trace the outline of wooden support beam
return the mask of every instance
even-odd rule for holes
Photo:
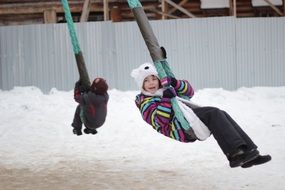
[[[16,14],[31,14],[42,13],[47,9],[53,9],[58,13],[64,13],[62,5],[60,2],[42,2],[40,3],[28,3],[4,4],[0,4],[0,15],[6,15],[11,14],[9,15]],[[75,1],[73,3],[73,1],[69,3],[69,4],[71,12],[81,13],[82,11],[83,3]],[[92,3],[91,8],[90,6],[90,11],[95,12],[103,12],[103,8],[101,4],[102,3]]]
[[[57,15],[55,10],[53,9],[46,9],[44,12],[44,23],[57,23]]]
[[[237,0],[232,0],[228,1],[230,2],[230,15],[236,17],[237,17],[237,9],[236,4],[237,6],[236,1]]]
[[[83,8],[82,13],[80,18],[80,22],[87,22],[88,20],[90,9],[91,4],[91,0],[85,0],[83,6]]]
[[[180,18],[180,17],[173,15],[163,12],[156,10],[158,9],[152,8],[144,8],[144,10],[148,10],[155,13],[162,15],[164,15],[170,18],[175,18],[176,19]]]
[[[179,4],[179,6],[183,6],[184,4],[188,2],[188,0],[181,0],[183,1],[179,2],[178,6]],[[177,8],[173,7],[172,9],[168,11],[168,14],[171,14],[177,10]]]
[[[264,0],[276,13],[279,14],[280,16],[283,16],[283,13],[273,4],[269,0]],[[284,1],[283,1],[284,2]],[[284,4],[284,3],[283,3]]]
[[[16,25],[29,24],[33,24],[37,23],[38,24],[42,24],[44,22],[43,13],[40,14],[24,15],[23,14],[19,15],[0,15],[0,26],[3,25]]]
[[[104,14],[104,21],[110,20],[109,19],[109,4],[108,0],[103,0],[103,4]]]
[[[232,16],[234,15],[233,6],[233,0],[229,0],[229,15]]]
[[[191,18],[195,18],[196,16],[192,14],[192,13],[188,11],[184,8],[178,5],[170,0],[165,0],[167,3],[176,8]]]
[[[236,0],[233,0],[233,14],[234,12],[233,16],[236,17],[237,17],[237,4]]]
[[[162,13],[167,13],[168,11],[168,4],[164,1],[166,0],[162,0],[162,1],[161,5],[162,3],[161,10],[162,8]],[[163,20],[167,19],[167,15],[166,14],[162,14],[162,20]]]
[[[283,16],[285,16],[285,0],[281,1],[283,2]]]

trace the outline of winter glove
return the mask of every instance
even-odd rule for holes
[[[175,89],[171,87],[167,88],[165,91],[164,89],[163,96],[163,97],[168,98],[172,98],[176,96],[177,95]]]
[[[78,89],[79,89],[79,88],[81,85],[81,81],[79,79],[75,84],[75,88]]]
[[[177,84],[177,79],[173,77],[165,77],[160,80],[160,81],[163,86],[165,86],[172,85],[170,86],[175,87]]]
[[[160,82],[162,86],[168,86],[171,82],[171,78],[169,77],[165,77],[161,79]]]
[[[75,90],[77,90],[81,92],[81,93],[88,92],[90,89],[90,87],[83,85],[80,80],[76,82],[75,85]]]
[[[162,55],[165,60],[167,58],[167,54],[165,48],[164,47],[160,47],[160,48],[162,51]]]
[[[79,129],[73,128],[73,133],[78,136],[82,135],[82,133],[81,129]]]
[[[171,82],[170,83],[172,87],[175,87],[177,84],[177,79],[173,77],[172,79],[171,77]]]
[[[83,85],[79,87],[81,88],[79,89],[81,93],[88,92],[90,89],[91,88]]]

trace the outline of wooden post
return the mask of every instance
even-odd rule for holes
[[[166,0],[162,0],[161,4],[162,12],[162,13],[166,13],[164,14],[162,14],[162,20],[163,20],[167,19],[167,15],[166,15],[168,11],[168,4],[164,1]]]
[[[88,20],[90,9],[91,4],[91,0],[85,0],[83,6],[83,8],[82,13],[80,18],[80,22],[87,22]]]
[[[285,16],[285,0],[283,0],[283,16]]]
[[[103,2],[104,16],[104,21],[110,20],[109,19],[109,5],[108,0],[104,0]]]
[[[233,6],[233,0],[229,0],[229,15],[232,16],[234,15]]]
[[[57,21],[57,15],[55,10],[53,9],[48,9],[44,10],[44,23],[56,23]]]
[[[236,0],[229,0],[230,6],[230,16],[238,17],[237,16],[237,11],[236,4]]]

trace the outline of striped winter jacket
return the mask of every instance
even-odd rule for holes
[[[193,142],[185,132],[184,134],[184,130],[181,125],[181,124],[178,120],[174,115],[171,103],[171,99],[158,96],[147,96],[141,93],[136,96],[136,104],[140,111],[144,120],[154,128],[158,132],[166,136],[181,142]],[[187,80],[177,80],[177,84],[174,88],[176,91],[178,96],[188,96],[190,99],[194,95],[194,91],[192,87]]]

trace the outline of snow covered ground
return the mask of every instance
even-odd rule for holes
[[[236,91],[228,91],[221,89],[204,89],[196,92],[193,101],[201,105],[209,105],[218,107],[227,111],[244,129],[259,147],[260,153],[270,153],[274,159],[267,164],[246,169],[240,168],[230,168],[226,159],[213,137],[209,137],[206,141],[189,144],[180,143],[160,135],[143,121],[134,103],[136,91],[130,91],[124,92],[113,89],[109,91],[110,97],[107,120],[103,127],[98,130],[98,134],[94,136],[90,135],[74,136],[70,126],[77,103],[74,102],[72,91],[66,92],[52,89],[48,95],[44,95],[37,87],[17,87],[10,91],[0,91],[0,184],[1,190],[34,189],[45,190],[49,189],[58,190],[87,190],[126,189],[143,190],[147,189],[182,190],[186,189],[203,190],[215,189],[220,190],[285,190],[285,184],[285,137],[285,87],[267,87],[241,88]]]

